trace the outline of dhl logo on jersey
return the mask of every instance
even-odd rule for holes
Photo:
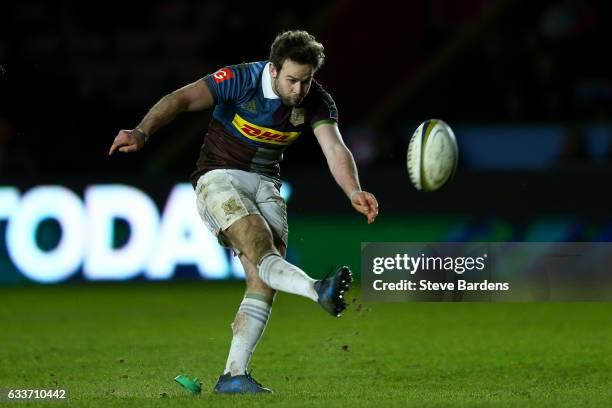
[[[256,125],[247,121],[237,114],[236,114],[233,119],[232,123],[237,130],[246,137],[254,141],[268,143],[278,145],[288,145],[295,141],[301,132],[283,132],[268,128]]]

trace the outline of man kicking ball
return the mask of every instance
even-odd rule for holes
[[[215,108],[191,181],[196,191],[198,211],[205,224],[218,238],[221,244],[234,250],[245,270],[247,289],[232,325],[233,337],[224,373],[213,390],[218,393],[248,393],[271,392],[253,379],[247,371],[249,360],[266,326],[276,290],[308,297],[317,303],[332,316],[339,317],[346,306],[343,296],[353,278],[348,267],[340,267],[334,275],[315,281],[299,268],[285,260],[288,234],[286,205],[280,194],[279,166],[285,148],[294,142],[307,127],[311,128],[327,160],[331,173],[356,210],[366,216],[368,223],[373,223],[378,213],[378,203],[372,194],[361,190],[353,157],[343,142],[337,123],[337,111],[333,98],[312,78],[324,61],[323,46],[305,31],[287,31],[278,35],[272,44],[269,60],[226,67],[167,95],[154,105],[136,129],[119,131],[110,149],[109,155],[115,152],[133,152],[142,148],[150,135],[173,120],[181,112]],[[194,392],[199,392],[199,383],[180,375],[176,380]]]

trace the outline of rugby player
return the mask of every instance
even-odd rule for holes
[[[352,280],[351,270],[345,266],[321,280],[312,279],[301,269],[285,260],[288,233],[286,205],[280,194],[279,166],[284,150],[298,138],[307,128],[311,128],[326,158],[331,173],[356,210],[367,217],[367,223],[373,223],[378,213],[378,203],[373,195],[361,189],[353,156],[345,145],[339,132],[337,109],[332,98],[313,77],[324,61],[324,47],[306,31],[287,31],[278,35],[272,44],[269,60],[225,67],[165,96],[154,105],[137,127],[131,130],[120,130],[108,153],[137,151],[144,146],[150,135],[169,123],[181,112],[215,108],[191,181],[196,191],[198,211],[204,223],[225,247],[232,248],[244,267],[247,289],[232,326],[233,336],[225,370],[213,390],[218,393],[245,393],[272,392],[252,379],[247,370],[247,365],[267,323],[276,291],[282,291],[307,297],[318,303],[331,315],[339,317],[346,306],[343,296]],[[199,385],[185,377],[178,382],[197,393]]]

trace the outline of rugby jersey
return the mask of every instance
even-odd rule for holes
[[[203,78],[216,103],[208,130],[201,148],[196,170],[190,175],[194,188],[200,176],[213,169],[236,169],[263,174],[279,181],[280,167],[284,151],[290,144],[294,143],[307,126],[313,129],[321,124],[338,122],[338,116],[335,103],[330,95],[314,79],[308,93],[299,104],[293,107],[285,106],[273,90],[268,60],[225,67]]]

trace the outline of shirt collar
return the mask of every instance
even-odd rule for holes
[[[268,62],[265,66],[263,71],[262,82],[262,88],[264,97],[268,99],[278,99],[279,97],[274,91],[272,85],[272,80],[269,69],[271,62]]]

